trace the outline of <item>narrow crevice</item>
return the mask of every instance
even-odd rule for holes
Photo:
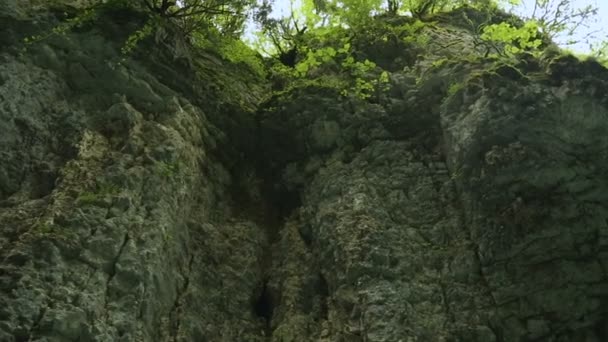
[[[264,336],[270,337],[272,333],[272,328],[271,324],[274,311],[276,303],[276,300],[269,289],[267,280],[265,280],[260,289],[257,289],[257,296],[254,296],[253,311],[258,318],[264,322]]]
[[[488,297],[491,301],[494,307],[498,308],[499,305],[494,296],[494,292],[492,290],[486,276],[483,271],[483,266],[480,254],[479,247],[478,243],[473,243],[473,250],[479,266],[479,276],[480,282],[483,287],[487,293]]]
[[[446,288],[446,284],[442,283],[439,284],[440,287],[442,300],[442,304],[444,308],[445,312],[445,314],[449,323],[453,324],[457,321],[452,310],[450,306],[447,292]]]
[[[328,314],[329,287],[327,282],[325,278],[322,274],[319,274],[318,286],[317,287],[317,292],[319,296],[320,306],[320,311],[319,316],[320,320],[327,320],[329,315]]]
[[[498,308],[497,303],[492,290],[483,271],[483,264],[478,241],[473,241],[473,234],[470,227],[474,226],[475,223],[473,217],[474,214],[470,208],[466,208],[464,204],[466,201],[465,195],[459,186],[457,181],[454,177],[454,172],[448,168],[449,176],[451,179],[450,183],[451,185],[451,190],[455,197],[455,199],[452,204],[457,213],[458,225],[462,231],[466,234],[466,239],[470,245],[469,249],[474,253],[479,269],[477,270],[481,285],[495,308]],[[448,165],[446,161],[446,166]]]
[[[269,247],[280,239],[280,231],[286,220],[301,203],[299,189],[289,189],[283,184],[275,181],[281,177],[273,173],[270,173],[266,170],[252,169],[252,165],[240,164],[230,172],[234,181],[230,187],[231,198],[233,207],[238,209],[238,213],[243,219],[254,221],[259,227],[264,227]]]
[[[258,268],[257,273],[260,278],[258,285],[253,288],[250,299],[251,311],[252,316],[257,319],[262,336],[269,341],[273,333],[273,317],[276,308],[279,304],[280,290],[276,288],[274,280],[276,275],[273,269],[277,256],[276,251],[281,243],[281,234],[286,222],[293,213],[301,204],[298,190],[291,190],[276,180],[281,178],[271,172],[267,166],[253,165],[246,163],[252,159],[247,159],[235,165],[230,171],[233,181],[229,189],[232,205],[239,218],[247,221],[254,222],[264,236],[264,240],[258,251]]]
[[[124,236],[123,241],[116,256],[112,262],[111,268],[108,273],[108,278],[106,282],[105,295],[105,299],[104,308],[105,312],[106,320],[109,319],[108,307],[109,303],[109,299],[111,294],[110,291],[110,286],[111,282],[114,278],[117,272],[116,268],[122,254],[130,238],[128,232]]]
[[[178,293],[175,300],[172,311],[171,316],[173,320],[174,327],[173,328],[173,341],[176,342],[178,341],[181,323],[181,317],[180,317],[182,310],[182,300],[184,295],[188,290],[190,283],[190,277],[192,272],[192,268],[194,261],[194,255],[191,255],[189,259],[186,274],[184,274],[184,283],[182,287]]]

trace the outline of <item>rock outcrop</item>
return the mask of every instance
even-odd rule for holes
[[[368,101],[345,96],[322,82],[306,82],[270,96],[270,84],[243,65],[230,63],[211,51],[199,51],[189,59],[174,59],[170,46],[147,40],[133,57],[123,61],[119,50],[127,35],[142,22],[138,12],[118,8],[66,34],[52,36],[23,50],[22,38],[54,26],[60,13],[5,0],[0,3],[0,21],[5,33],[0,38],[0,299],[0,341],[458,341],[475,342],[560,341],[608,341],[608,118],[608,70],[593,61],[582,62],[570,57],[522,57],[510,64],[501,59],[483,58],[467,30],[448,21],[426,29],[434,42],[422,56],[358,42],[361,54],[373,59],[378,50],[388,52],[378,64],[389,72],[390,85]],[[460,60],[464,50],[479,57]]]

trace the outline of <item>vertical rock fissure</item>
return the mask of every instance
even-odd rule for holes
[[[272,336],[272,319],[274,311],[274,306],[275,304],[271,295],[268,288],[268,279],[264,279],[261,289],[256,292],[259,292],[253,306],[254,311],[257,317],[264,321],[264,336],[270,340]]]
[[[231,173],[233,181],[230,191],[234,209],[240,219],[246,222],[253,222],[262,234],[261,243],[257,252],[257,263],[255,272],[258,278],[257,284],[251,290],[249,302],[251,315],[258,321],[261,331],[259,337],[269,341],[272,339],[272,322],[277,303],[278,297],[271,285],[276,275],[273,268],[274,258],[281,257],[276,251],[280,242],[280,235],[287,219],[285,214],[294,208],[286,208],[286,202],[280,196],[280,191],[275,190],[280,188],[268,184],[276,184],[264,170],[251,171],[259,164],[250,165],[240,162]],[[260,150],[256,152],[263,154]]]
[[[179,341],[181,322],[181,307],[183,304],[183,297],[187,292],[190,285],[190,279],[194,262],[194,255],[190,254],[187,266],[186,271],[183,275],[184,278],[183,285],[176,295],[175,301],[170,315],[173,319],[173,324],[174,330],[172,335],[174,342],[178,342]]]
[[[320,296],[319,301],[320,299],[320,314],[318,318],[319,322],[326,321],[329,317],[329,304],[328,302],[330,298],[329,287],[325,278],[321,272],[319,272],[318,279],[317,292]]]
[[[456,211],[456,215],[458,227],[465,235],[466,241],[466,249],[472,251],[472,254],[475,259],[479,280],[481,287],[481,294],[486,296],[492,306],[491,311],[495,310],[498,306],[496,299],[484,272],[482,260],[480,253],[479,243],[473,240],[473,233],[472,228],[475,224],[474,220],[475,214],[474,209],[473,199],[469,198],[464,194],[462,185],[457,182],[462,181],[456,171],[449,168],[449,164],[446,160],[446,167],[448,167],[448,175],[450,179],[449,184],[454,197],[453,205]],[[502,331],[500,327],[496,325],[492,318],[484,322],[495,338],[497,342],[504,342]]]
[[[109,272],[105,287],[105,302],[104,306],[105,314],[105,319],[110,320],[109,306],[111,298],[111,283],[117,273],[117,265],[124,250],[130,238],[128,232],[124,234],[122,243],[114,259],[110,268],[110,272]]]

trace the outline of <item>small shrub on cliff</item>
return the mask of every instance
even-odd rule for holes
[[[542,42],[538,35],[539,27],[537,23],[533,21],[529,21],[521,27],[517,28],[510,24],[505,22],[498,24],[486,26],[481,35],[481,39],[483,40],[500,44],[500,49],[495,49],[494,54],[499,55],[499,54],[514,55],[523,51],[530,51],[537,55],[540,55],[539,47],[541,46]],[[497,45],[489,45],[494,47]]]

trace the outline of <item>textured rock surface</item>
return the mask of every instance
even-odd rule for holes
[[[288,293],[282,302],[291,306],[276,313],[273,323],[276,340],[296,340],[304,334],[325,341],[605,341],[608,337],[606,236],[608,232],[604,175],[608,167],[606,131],[608,109],[606,96],[608,71],[592,61],[583,63],[567,57],[544,61],[524,60],[513,66],[487,60],[433,63],[443,57],[453,58],[457,52],[448,50],[417,62],[415,67],[391,73],[391,91],[377,105],[345,99],[321,87],[310,86],[276,98],[262,120],[266,145],[284,166],[276,171],[278,182],[301,193],[301,205],[283,230],[280,251],[292,251],[275,263],[273,289],[277,294]],[[284,266],[299,258],[302,264],[291,269]],[[305,289],[296,297],[293,288]],[[311,317],[313,321],[293,317]]]
[[[491,60],[442,62],[474,47],[461,27],[448,25],[431,33],[436,41],[463,39],[451,49],[437,49],[422,59],[383,60],[390,72],[391,88],[372,102],[346,98],[334,89],[306,82],[259,105],[267,84],[240,66],[232,65],[207,52],[195,57],[193,66],[171,58],[164,48],[119,64],[121,44],[135,18],[116,12],[74,33],[45,40],[19,56],[19,40],[44,25],[52,25],[52,16],[7,0],[0,0],[0,23],[7,26],[0,57],[0,341],[498,341],[608,341],[608,137],[608,71],[593,62],[582,63],[572,59],[522,59],[514,66]]]
[[[173,90],[159,81],[167,71],[150,72],[163,66],[162,56],[151,57],[147,69],[133,61],[120,65],[119,42],[111,39],[112,30],[119,30],[121,24],[101,18],[109,35],[89,31],[50,38],[18,58],[9,52],[2,53],[0,69],[1,126],[0,201],[0,285],[0,341],[216,341],[255,340],[264,326],[251,308],[262,284],[261,259],[265,244],[264,229],[243,214],[241,206],[233,203],[233,193],[240,191],[228,168],[233,166],[220,161],[233,153],[236,143],[227,141],[228,136],[214,125],[208,117],[230,116],[230,104],[223,104],[224,112],[218,112],[219,98],[208,92],[196,106],[184,97],[186,91]],[[202,66],[221,70],[221,62],[199,59]],[[170,82],[178,83],[185,78],[172,77]],[[222,130],[230,131],[230,123],[225,123]]]

